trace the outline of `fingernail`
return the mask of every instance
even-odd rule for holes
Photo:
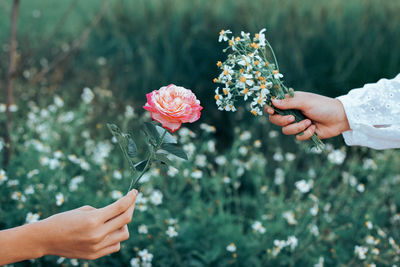
[[[310,120],[306,120],[305,124],[307,125],[305,126],[309,126],[311,123],[311,121]]]
[[[291,122],[295,120],[295,117],[291,115],[289,118],[290,123]]]
[[[273,109],[269,108],[267,110],[268,113],[272,114],[273,113]]]
[[[138,195],[138,191],[135,189],[134,189],[130,192],[133,192],[134,196],[137,196]]]

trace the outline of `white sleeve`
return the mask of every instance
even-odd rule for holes
[[[362,88],[352,90],[346,95],[338,97],[344,107],[345,111],[351,130],[344,132],[343,136],[347,145],[356,145],[365,146],[376,149],[400,148],[400,73],[397,77],[391,80],[383,79],[374,84],[367,84]]]

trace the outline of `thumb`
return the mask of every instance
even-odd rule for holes
[[[296,109],[301,110],[305,108],[306,102],[304,97],[300,92],[296,92],[294,96],[292,97],[291,97],[288,95],[287,94],[285,99],[273,99],[272,102],[274,106],[282,110],[292,109]]]

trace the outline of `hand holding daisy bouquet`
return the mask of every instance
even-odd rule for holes
[[[219,37],[219,42],[228,42],[228,47],[222,51],[225,52],[230,51],[225,62],[217,61],[217,65],[221,70],[220,76],[214,79],[214,83],[219,83],[225,85],[222,89],[218,87],[215,91],[215,98],[218,109],[232,112],[236,111],[235,105],[238,99],[242,97],[246,101],[250,101],[250,112],[256,116],[261,115],[266,104],[274,108],[275,112],[282,115],[294,115],[296,123],[306,118],[299,110],[280,110],[273,106],[271,102],[273,98],[282,99],[286,97],[293,97],[295,90],[286,87],[281,79],[283,76],[279,71],[278,63],[273,50],[271,46],[265,37],[265,29],[263,29],[252,38],[249,33],[241,32],[241,36],[235,38],[230,30],[221,30]],[[311,139],[319,150],[323,149],[324,145],[315,133]],[[270,59],[272,56],[272,63]]]
[[[138,150],[135,142],[130,134],[122,133],[118,127],[114,124],[108,124],[109,129],[119,145],[125,158],[128,161],[134,176],[129,187],[128,192],[137,184],[140,179],[150,168],[153,163],[160,163],[168,165],[173,165],[167,155],[171,154],[187,161],[187,156],[184,151],[179,148],[176,140],[171,134],[179,129],[183,123],[191,123],[197,121],[200,117],[202,108],[194,93],[190,90],[172,84],[154,91],[146,95],[147,99],[147,103],[142,108],[150,112],[153,120],[162,124],[160,126],[151,122],[145,122],[143,131],[145,135],[148,152],[146,159],[134,161],[138,155]]]

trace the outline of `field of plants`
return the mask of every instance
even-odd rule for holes
[[[133,221],[129,224],[130,239],[122,243],[121,251],[93,261],[60,258],[52,255],[12,266],[355,266],[400,266],[400,154],[398,150],[376,151],[365,148],[345,146],[341,137],[326,141],[326,150],[322,152],[310,148],[310,143],[298,143],[293,137],[281,135],[280,129],[270,124],[267,115],[255,117],[242,107],[235,113],[220,112],[215,104],[213,78],[219,74],[216,62],[225,58],[217,35],[222,28],[255,33],[265,27],[268,40],[274,48],[286,84],[298,90],[315,92],[334,97],[383,77],[391,78],[400,72],[400,2],[396,0],[324,0],[320,1],[274,0],[203,0],[63,1],[56,4],[51,1],[21,1],[17,29],[17,62],[14,85],[14,101],[10,133],[12,148],[9,164],[4,164],[6,112],[3,82],[8,72],[10,19],[13,1],[0,0],[0,217],[0,231],[85,205],[102,207],[121,197],[128,189],[132,176],[128,165],[106,125],[113,122],[138,140],[139,156],[145,156],[148,151],[144,144],[143,123],[151,121],[150,114],[143,109],[147,93],[172,83],[189,88],[198,96],[204,109],[198,122],[183,127],[173,134],[189,158],[188,162],[173,158],[174,166],[156,166],[141,178]]]

